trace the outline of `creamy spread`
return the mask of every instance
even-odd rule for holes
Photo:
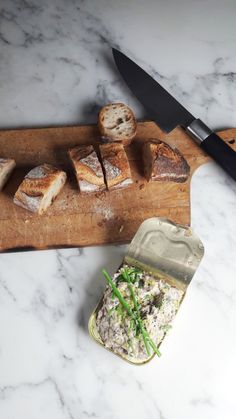
[[[160,344],[169,328],[176,314],[183,296],[183,292],[167,283],[163,278],[157,278],[146,272],[140,270],[136,270],[134,281],[132,285],[140,308],[140,314],[143,324],[156,346]],[[105,346],[114,352],[132,361],[143,361],[149,358],[147,354],[142,336],[138,335],[133,323],[127,312],[114,295],[110,287],[107,287],[104,294],[102,305],[97,314],[96,321],[97,330]],[[127,282],[122,281],[121,273],[123,268],[128,268],[125,264],[113,277],[113,281],[118,289],[132,309],[133,307],[133,302]],[[151,349],[151,356],[153,352]]]

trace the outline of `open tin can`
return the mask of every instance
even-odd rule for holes
[[[140,309],[143,312],[148,309],[150,313],[146,314],[146,318],[153,323],[156,339],[155,345],[159,348],[172,322],[185,295],[186,291],[203,256],[204,252],[203,244],[190,227],[178,225],[167,219],[163,218],[151,218],[146,220],[142,223],[129,246],[121,266],[113,278],[114,282],[124,267],[137,269],[137,279],[143,281],[145,290],[140,289],[139,285],[135,284],[137,292],[144,297],[144,306]],[[101,317],[101,313],[108,315],[104,305],[107,300],[109,291],[108,287],[98,305],[93,312],[89,321],[89,333],[94,340],[101,345],[127,361],[137,365],[144,364],[152,359],[156,352],[154,352],[145,356],[144,352],[136,350],[136,354],[140,352],[140,356],[133,356],[124,346],[120,349],[110,344],[101,336],[100,319],[109,326],[109,318],[107,322]],[[110,297],[111,304],[113,304],[115,309],[118,308],[119,302],[112,302]],[[146,295],[149,295],[152,303],[146,301]],[[158,306],[152,302],[159,301]],[[162,297],[162,302],[160,305],[160,294]],[[103,331],[104,337],[107,331]]]

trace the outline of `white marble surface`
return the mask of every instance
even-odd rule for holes
[[[70,418],[189,419],[236,419],[235,385],[236,367],[236,281],[235,277],[236,235],[236,185],[212,162],[198,170],[192,181],[192,225],[205,244],[205,257],[193,281],[178,315],[174,328],[162,346],[162,356],[143,368],[128,365],[95,344],[88,336],[87,320],[104,287],[100,271],[103,266],[114,272],[123,257],[125,247],[107,247],[9,254],[0,254],[0,419],[65,419]],[[145,117],[144,110],[131,95],[119,76],[111,60],[110,44],[117,46],[136,60],[182,100],[196,116],[201,117],[215,129],[236,126],[236,61],[235,50],[236,36],[235,21],[236,5],[234,0],[183,1],[131,0],[46,1],[6,0],[0,12],[0,94],[1,100],[0,127],[41,126],[95,121],[98,107],[107,102],[121,100],[131,105],[139,117]]]

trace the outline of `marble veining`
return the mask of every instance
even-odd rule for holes
[[[235,279],[236,229],[236,185],[214,162],[199,168],[192,180],[191,191],[192,226],[204,243],[205,256],[189,288],[173,329],[162,345],[162,357],[143,367],[135,367],[125,363],[93,342],[88,335],[87,322],[105,287],[100,270],[105,266],[111,274],[118,268],[127,246],[110,246],[8,254],[0,254],[0,419],[74,419],[80,418],[119,419],[123,417],[131,419],[236,419],[235,387],[236,361],[236,283]],[[5,128],[87,123],[95,122],[99,107],[111,101],[123,101],[131,106],[139,118],[147,118],[146,112],[132,95],[118,74],[112,59],[110,45],[119,48],[135,60],[185,104],[194,115],[201,118],[214,129],[236,127],[236,113],[235,2],[231,0],[220,1],[166,0],[110,0],[58,0],[48,1],[5,0],[0,8],[0,94],[1,100],[0,127]],[[102,208],[98,208],[107,220],[113,215]]]

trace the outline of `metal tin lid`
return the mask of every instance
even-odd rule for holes
[[[204,254],[204,248],[202,243],[195,233],[188,227],[176,224],[167,219],[154,217],[146,220],[142,223],[134,237],[128,249],[125,259],[127,263],[141,267],[155,274],[165,274],[167,280],[177,287],[185,290],[189,284]]]

